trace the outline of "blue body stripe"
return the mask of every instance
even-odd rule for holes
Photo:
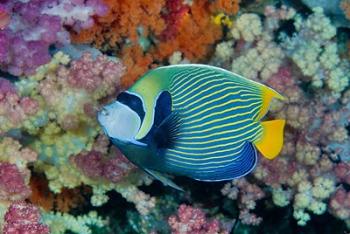
[[[260,137],[262,133],[261,123],[253,121],[262,106],[261,87],[233,74],[203,66],[190,66],[185,69],[180,69],[176,72],[172,71],[171,82],[168,90],[172,98],[172,109],[180,118],[181,122],[176,140],[172,148],[164,150],[163,159],[164,171],[189,176],[196,179],[209,181],[226,180],[240,177],[251,171],[256,163],[256,151],[251,142]]]
[[[233,158],[239,157],[239,152],[241,152],[243,146],[246,142],[250,142],[252,139],[246,140],[241,140],[231,142],[227,142],[225,146],[219,147],[214,147],[217,145],[213,144],[214,148],[209,149],[205,147],[197,148],[191,147],[183,149],[178,146],[173,149],[168,150],[166,156],[169,160],[176,161],[180,164],[189,164],[200,165],[209,162],[213,162],[217,163],[223,161],[223,160],[227,161],[228,158],[235,159]],[[220,143],[225,142],[220,140]],[[262,132],[260,131],[257,133],[259,134]]]
[[[249,173],[255,167],[257,160],[257,153],[254,147],[250,142],[246,142],[242,148],[241,153],[232,159],[228,159],[221,163],[219,162],[215,164],[208,164],[200,165],[196,164],[188,165],[180,164],[176,162],[169,161],[165,163],[165,167],[168,171],[179,174],[186,175],[198,180],[207,181],[215,181],[230,180],[241,177]]]

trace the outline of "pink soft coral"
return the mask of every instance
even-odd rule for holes
[[[350,218],[350,192],[347,192],[343,187],[339,187],[336,192],[331,196],[330,201],[330,205],[329,209],[332,214],[339,218],[343,220],[346,220]]]
[[[255,209],[256,205],[256,201],[261,199],[265,197],[265,193],[261,188],[254,184],[248,182],[244,177],[240,179],[234,180],[230,183],[226,184],[221,191],[223,195],[227,196],[231,199],[238,199],[238,204],[240,211],[239,218],[244,224],[253,225],[258,225],[263,219],[250,211]]]
[[[217,233],[226,234],[230,233],[226,230],[222,230],[220,222],[216,219],[208,220],[204,212],[200,209],[189,206],[183,204],[179,207],[177,215],[173,215],[169,217],[168,222],[171,228],[172,234],[219,234]]]
[[[17,128],[22,125],[25,119],[36,114],[39,108],[39,105],[37,101],[31,98],[27,97],[21,97],[17,92],[14,86],[6,79],[0,78],[0,115],[2,118],[2,122],[0,128],[0,133],[4,132],[12,128]]]
[[[72,87],[85,89],[91,92],[102,88],[106,89],[108,94],[110,94],[114,91],[116,87],[119,82],[120,75],[123,71],[123,66],[118,62],[113,61],[109,59],[105,56],[99,56],[94,60],[90,53],[84,53],[82,57],[78,60],[72,62],[69,70],[60,70],[64,73],[58,73],[64,75],[66,71],[68,72],[67,77],[68,84]]]
[[[115,183],[120,181],[132,170],[136,167],[128,161],[118,150],[113,155],[109,157],[98,151],[93,150],[89,152],[83,152],[71,158],[77,167],[81,170],[83,174],[91,178],[96,179],[105,179],[111,182]]]
[[[16,165],[8,163],[0,163],[0,199],[3,200],[22,200],[26,198],[30,195],[30,189],[25,183],[24,176],[19,170]]]
[[[30,204],[23,201],[13,202],[5,215],[5,224],[3,230],[3,234],[49,234],[49,227],[40,223],[40,214],[38,208]]]

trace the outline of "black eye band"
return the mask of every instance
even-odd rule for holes
[[[145,114],[145,112],[143,108],[143,104],[140,98],[140,97],[137,96],[126,92],[123,92],[119,94],[117,98],[117,101],[126,105],[129,107],[138,114],[141,120],[142,121],[143,121]]]

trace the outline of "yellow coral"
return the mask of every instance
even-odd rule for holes
[[[315,179],[313,188],[312,189],[312,193],[315,198],[322,199],[327,199],[335,190],[335,183],[332,179],[321,177]]]
[[[45,78],[45,76],[49,73],[55,72],[59,66],[63,65],[67,65],[70,61],[70,57],[62,52],[60,51],[56,53],[50,61],[50,62],[37,68],[36,72],[35,74],[28,77],[29,79],[33,79],[34,80],[39,81]]]
[[[287,206],[290,202],[291,196],[291,191],[287,190],[283,190],[280,186],[279,188],[273,188],[272,191],[272,199],[274,204],[278,206],[283,207]]]
[[[311,196],[308,195],[304,193],[299,193],[295,195],[294,202],[294,208],[299,209],[305,209],[311,204],[312,200]]]
[[[63,234],[67,232],[67,231],[71,231],[75,233],[79,233],[90,234],[92,233],[90,226],[102,227],[107,224],[107,221],[98,216],[97,212],[91,210],[88,214],[80,216],[74,216],[69,214],[57,212],[43,213],[42,215],[42,219],[44,223],[50,226],[50,233],[55,234]]]
[[[327,209],[327,205],[325,203],[318,201],[313,201],[308,209],[314,213],[315,214],[320,215],[324,213]]]
[[[220,13],[216,15],[217,16],[212,17],[214,24],[219,25],[223,25],[229,28],[231,28],[233,25],[233,20],[231,20],[229,16],[224,13]]]

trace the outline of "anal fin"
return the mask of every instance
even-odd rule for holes
[[[191,177],[195,179],[201,181],[213,182],[216,181],[223,181],[236,179],[244,176],[250,173],[255,168],[257,161],[257,154],[256,150],[254,146],[251,142],[245,142],[244,146],[239,155],[235,155],[231,163],[227,163],[226,167],[219,167],[215,168],[210,171],[202,171],[196,175]]]

